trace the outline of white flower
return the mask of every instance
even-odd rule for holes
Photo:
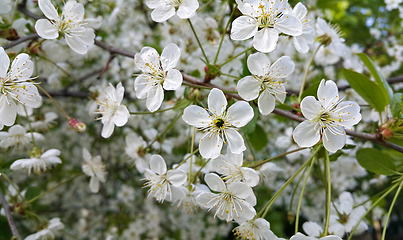
[[[205,132],[204,136],[200,139],[199,146],[200,154],[205,158],[217,158],[220,154],[223,143],[229,142],[228,143],[229,150],[233,153],[238,154],[246,150],[243,139],[237,128],[245,126],[253,117],[254,113],[252,108],[246,101],[239,101],[235,103],[226,111],[227,101],[222,91],[218,89],[212,89],[208,97],[208,110],[194,105],[186,107],[182,117],[185,122]]]
[[[226,180],[227,184],[234,182],[242,182],[246,184],[251,187],[253,187],[257,185],[259,181],[259,175],[254,169],[246,167],[242,167],[243,165],[243,153],[238,154],[234,154],[229,151],[228,150],[227,155],[221,155],[217,158],[213,160],[213,166],[215,170],[219,173],[224,175],[223,179]]]
[[[14,60],[9,71],[8,71],[10,63],[9,57],[2,47],[0,47],[0,128],[4,125],[8,126],[12,126],[15,121],[17,113],[17,104],[20,103],[28,107],[38,108],[41,104],[42,99],[38,92],[38,91],[34,84],[30,81],[34,66],[33,62],[29,59],[29,55],[24,53],[18,55]]]
[[[326,45],[324,47],[332,49],[337,55],[342,57],[346,54],[347,48],[345,44],[344,43],[344,38],[341,38],[340,35],[341,30],[339,26],[337,25],[332,26],[327,23],[326,21],[321,18],[318,17],[316,25],[316,32],[318,36],[319,41]]]
[[[186,173],[181,170],[176,169],[167,171],[167,167],[164,159],[159,155],[153,155],[150,160],[150,169],[146,169],[144,174],[145,178],[148,182],[144,183],[145,187],[151,187],[148,191],[148,196],[154,196],[158,202],[163,202],[165,199],[167,194],[171,192],[171,185],[178,187],[185,183],[187,179]],[[172,198],[172,195],[169,196]]]
[[[290,240],[312,240],[312,238],[304,235],[298,232],[298,233],[291,237]],[[319,239],[321,240],[343,240],[339,237],[334,235],[330,235],[328,236],[326,236]]]
[[[234,229],[235,235],[239,238],[250,240],[276,240],[278,239],[276,235],[270,230],[270,224],[266,219],[262,218],[257,218],[257,219],[249,221],[243,223],[239,226]]]
[[[275,163],[271,162],[266,162],[268,163],[263,164],[258,171],[259,177],[262,181],[265,181],[269,179],[274,178],[277,174],[283,170],[282,168],[278,167]]]
[[[236,0],[239,9],[244,15],[237,18],[232,24],[232,28],[230,37],[234,40],[245,40],[254,37],[253,41],[253,45],[256,50],[266,53],[274,50],[278,40],[279,33],[282,33],[293,36],[297,36],[302,34],[302,24],[297,18],[293,16],[287,0]]]
[[[340,149],[345,145],[346,137],[345,128],[352,129],[352,126],[357,124],[361,120],[360,107],[357,103],[350,101],[343,101],[344,98],[340,98],[337,86],[334,81],[330,80],[326,81],[322,80],[319,86],[317,94],[319,102],[312,96],[305,97],[301,103],[301,109],[302,113],[307,120],[301,123],[294,129],[293,136],[296,143],[301,147],[310,147],[316,144],[322,138],[324,147],[330,152],[334,152]]]
[[[293,37],[293,43],[296,50],[301,53],[306,53],[310,50],[308,44],[312,44],[315,40],[315,29],[313,25],[313,19],[309,18],[307,18],[307,9],[303,4],[299,2],[294,8],[293,11],[293,16],[297,18],[301,23],[302,25],[302,29],[303,33],[301,35]]]
[[[205,175],[205,181],[212,191],[218,192],[220,193],[201,193],[196,199],[199,204],[204,207],[209,208],[208,212],[209,211],[216,207],[217,209],[214,215],[214,219],[217,215],[219,218],[228,222],[232,220],[242,221],[251,220],[256,214],[256,212],[252,205],[248,200],[255,203],[255,197],[253,192],[251,188],[245,184],[240,182],[235,182],[227,185],[223,181],[218,175],[211,173]],[[251,195],[253,199],[249,200]]]
[[[101,133],[102,137],[106,138],[110,137],[114,130],[114,125],[120,127],[126,124],[130,115],[130,114],[126,106],[121,104],[124,94],[124,88],[121,83],[118,83],[115,90],[111,83],[106,89],[105,92],[100,94],[97,98],[97,102],[100,106],[96,113],[102,114],[102,116],[96,120],[102,119],[101,120],[104,125]]]
[[[149,8],[154,9],[151,14],[152,20],[156,22],[162,22],[167,20],[173,16],[176,12],[179,18],[186,19],[190,18],[195,15],[196,11],[199,7],[198,0],[146,0],[146,4]]]
[[[118,199],[129,205],[132,204],[135,199],[135,190],[132,186],[126,185],[123,184],[117,194],[117,199]]]
[[[391,11],[391,10],[399,8],[399,4],[403,2],[403,0],[384,0],[386,5],[386,9],[387,11]]]
[[[260,113],[266,115],[274,111],[276,99],[282,103],[285,101],[286,95],[284,84],[281,79],[289,76],[294,71],[295,65],[291,59],[287,56],[283,56],[270,66],[270,59],[264,54],[260,53],[256,53],[249,56],[247,60],[248,69],[253,75],[242,78],[237,85],[238,92],[241,97],[248,101],[255,100],[258,96],[258,105]]]
[[[146,104],[149,111],[153,112],[159,109],[162,103],[164,96],[164,90],[175,90],[179,89],[182,83],[183,79],[182,75],[179,70],[173,68],[177,65],[181,54],[179,47],[172,43],[165,47],[160,57],[158,53],[154,48],[148,47],[143,47],[140,53],[135,54],[135,63],[137,68],[141,69],[143,73],[135,79],[134,87],[138,98],[143,99],[147,98],[147,102]]]
[[[38,3],[40,9],[49,20],[45,19],[40,19],[35,23],[35,28],[39,36],[45,39],[57,39],[60,34],[65,37],[67,45],[76,52],[82,54],[86,54],[89,46],[94,44],[95,35],[93,29],[87,27],[90,23],[84,19],[84,8],[82,4],[78,3],[74,0],[69,0],[64,6],[62,14],[60,16],[50,0],[39,0]]]
[[[12,5],[11,0],[0,0],[0,6],[3,6],[0,9],[0,14],[5,14],[11,11],[12,7]]]
[[[0,132],[0,147],[3,148],[7,148],[13,146],[19,145],[23,146],[27,146],[31,143],[32,139],[32,134],[34,135],[33,136],[36,141],[40,140],[44,140],[44,139],[43,135],[35,132],[31,133],[27,133],[25,128],[20,125],[15,125],[11,127],[10,127],[8,131],[9,132]]]
[[[180,206],[187,213],[191,213],[195,210],[198,210],[200,207],[196,200],[196,199],[201,193],[205,193],[210,192],[207,186],[202,184],[198,184],[196,185],[192,185],[191,191],[186,187],[182,185],[183,186],[175,187],[171,187],[172,195],[172,206],[176,207],[178,209]]]
[[[26,237],[25,240],[46,240],[55,239],[55,237],[59,235],[59,230],[61,230],[65,228],[64,224],[60,222],[60,218],[54,218],[50,220],[47,226],[43,229],[34,234],[32,234]]]
[[[85,174],[91,177],[90,182],[90,188],[93,193],[95,193],[99,191],[99,182],[105,182],[106,171],[105,170],[105,166],[102,162],[101,156],[97,155],[99,156],[92,157],[89,151],[85,148],[83,148],[83,157],[86,163],[82,165],[82,169]]]
[[[48,131],[51,126],[55,123],[55,121],[58,117],[58,115],[56,113],[52,112],[48,112],[43,115],[43,118],[37,120],[34,118],[29,118],[32,120],[31,125],[32,129],[37,131],[42,132]]]
[[[45,171],[49,168],[57,164],[59,164],[63,162],[61,160],[58,156],[60,155],[60,151],[56,149],[51,149],[47,151],[42,154],[38,153],[40,151],[35,148],[30,159],[23,159],[17,160],[11,164],[10,169],[15,170],[24,169],[28,169],[28,174],[30,174],[32,169],[33,169],[35,173],[40,173],[42,169],[44,171]]]

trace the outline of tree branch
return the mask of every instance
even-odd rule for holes
[[[22,240],[21,236],[20,236],[15,224],[11,215],[11,214],[8,203],[7,202],[0,188],[0,201],[3,208],[8,222],[13,235],[18,237],[18,239]]]
[[[1,46],[5,49],[3,50],[6,50],[23,42],[36,39],[39,38],[39,35],[35,33],[36,34],[29,35],[24,37],[20,37],[20,38],[14,41],[13,41],[10,43],[3,46]]]

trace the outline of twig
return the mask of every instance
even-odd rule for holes
[[[3,46],[1,47],[3,47],[5,51],[6,50],[10,48],[26,41],[33,40],[39,38],[39,35],[35,33],[36,34],[29,35],[24,37],[20,37],[20,38],[14,41],[13,41],[10,43]]]
[[[102,76],[108,69],[111,62],[115,57],[116,55],[112,53],[111,53],[107,63],[106,63],[105,67],[101,72],[98,77],[99,80]]]
[[[20,236],[15,224],[11,215],[11,214],[8,203],[7,202],[0,188],[0,200],[6,216],[8,222],[13,235],[19,237],[17,238],[22,240],[21,236]]]

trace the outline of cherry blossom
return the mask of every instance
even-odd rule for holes
[[[199,7],[199,4],[197,0],[146,0],[146,4],[149,8],[154,9],[151,14],[152,20],[158,22],[163,22],[174,16],[176,11],[178,18],[186,19],[190,18],[195,15],[196,11]]]
[[[90,190],[95,193],[99,191],[99,182],[105,182],[106,178],[105,180],[106,175],[105,166],[102,162],[101,156],[97,155],[99,156],[92,157],[89,151],[85,148],[83,148],[83,157],[86,163],[82,165],[82,169],[83,171],[86,175],[91,177],[90,182]]]

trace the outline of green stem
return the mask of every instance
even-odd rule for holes
[[[200,8],[196,11],[198,12],[202,12],[207,6],[211,4],[214,0],[210,0]]]
[[[231,78],[238,79],[238,80],[242,78],[235,76],[228,74],[227,74],[220,72],[220,75],[226,76]]]
[[[297,191],[301,181],[302,181],[303,177],[305,174],[307,169],[305,168],[302,174],[300,179],[298,181],[295,187],[291,196],[291,198],[289,206],[289,210],[290,212],[292,211],[292,207],[294,200],[295,195]]]
[[[80,176],[85,175],[82,173],[80,173],[66,180],[51,188],[35,197],[27,201],[29,203],[31,203],[42,197],[50,192],[67,183],[71,181]]]
[[[233,57],[229,59],[225,62],[221,64],[220,64],[218,68],[220,68],[233,60],[237,58],[241,55],[247,52],[248,51],[253,49],[253,47],[252,47],[250,48],[249,48],[245,50]]]
[[[189,18],[188,20],[189,24],[196,39],[201,50],[204,57],[206,61],[207,65],[210,65],[209,61],[205,52],[197,35],[192,23],[191,24],[191,20]]]
[[[320,44],[314,52],[306,68],[304,75],[303,80],[299,94],[298,98],[298,102],[301,102],[302,93],[303,93],[307,77],[309,70],[310,67],[313,62],[316,55],[318,51],[323,44]]]
[[[1,175],[9,184],[13,186],[13,187],[17,192],[17,193],[21,199],[25,199],[24,198],[19,190],[19,189],[11,180],[8,176],[3,173],[0,173],[0,177]]]
[[[308,148],[304,147],[302,148],[300,148],[287,152],[284,153],[271,158],[267,159],[255,164],[256,165],[249,166],[252,168],[256,168],[266,163],[271,161],[285,156],[289,154],[297,152]]]
[[[204,86],[191,84],[189,83],[183,82],[182,85],[184,85],[195,88],[204,89],[213,89],[213,87]],[[225,93],[239,94],[238,93],[237,91],[232,91],[223,89],[219,89]]]
[[[308,180],[312,169],[315,161],[313,160],[312,160],[306,177],[300,194],[299,202],[298,202],[296,218],[295,223],[295,234],[299,233],[298,232],[299,218],[300,213],[300,209],[302,201],[303,194]],[[301,178],[302,180],[302,177]]]
[[[191,154],[177,165],[175,168],[176,169],[183,164],[190,158],[200,150],[198,149],[194,150],[196,151],[191,152]]]
[[[217,60],[221,49],[222,45],[224,39],[228,28],[230,24],[232,18],[237,8],[234,7],[233,11],[232,12],[224,29],[222,35],[219,45],[214,61],[214,65],[216,65]]]
[[[53,98],[48,92],[39,85],[35,85],[44,93],[45,93],[45,94],[55,105],[55,106],[59,108],[67,119],[68,120],[72,119],[71,118],[63,109]]]
[[[254,153],[252,144],[250,142],[249,137],[245,134],[243,134],[243,136],[250,151],[252,155],[254,161],[256,158],[255,153]]]
[[[31,135],[33,146],[35,149],[36,145],[35,139],[34,137],[33,130],[31,125],[31,121],[30,121],[28,113],[26,109],[25,105],[23,105],[24,109],[28,122],[28,124],[30,129]]]
[[[191,188],[192,179],[191,181],[192,177],[192,165],[193,161],[192,160],[194,145],[195,133],[195,129],[197,128],[193,127],[193,130],[191,142],[191,148],[190,153],[191,151],[190,160],[189,166],[188,181],[188,185],[189,191],[190,191],[192,187]]]
[[[150,114],[159,113],[167,111],[176,109],[183,106],[187,104],[190,104],[190,102],[185,102],[181,104],[170,108],[160,110],[153,112],[130,112],[130,114],[135,115],[145,115]]]
[[[354,233],[358,227],[360,223],[370,211],[377,206],[379,202],[383,200],[386,196],[396,188],[399,184],[396,184],[391,187],[390,187],[388,191],[383,194],[380,198],[376,200],[366,212],[360,219],[352,230],[348,239],[346,240],[351,240],[354,234]]]
[[[206,166],[211,159],[210,157],[203,165],[202,167],[201,165],[201,167],[196,173],[194,176],[192,183],[195,183],[197,179],[197,177],[200,173],[202,169]]]
[[[325,150],[326,165],[327,183],[327,194],[326,198],[327,202],[326,207],[327,207],[326,216],[326,220],[325,227],[324,231],[323,236],[326,236],[328,233],[329,226],[330,220],[331,200],[331,184],[330,167],[330,163],[329,154],[327,150]]]
[[[396,202],[398,196],[403,186],[403,180],[401,180],[399,187],[396,193],[389,209],[387,217],[385,222],[383,231],[381,240],[385,240],[386,232],[389,219],[394,206]]]

